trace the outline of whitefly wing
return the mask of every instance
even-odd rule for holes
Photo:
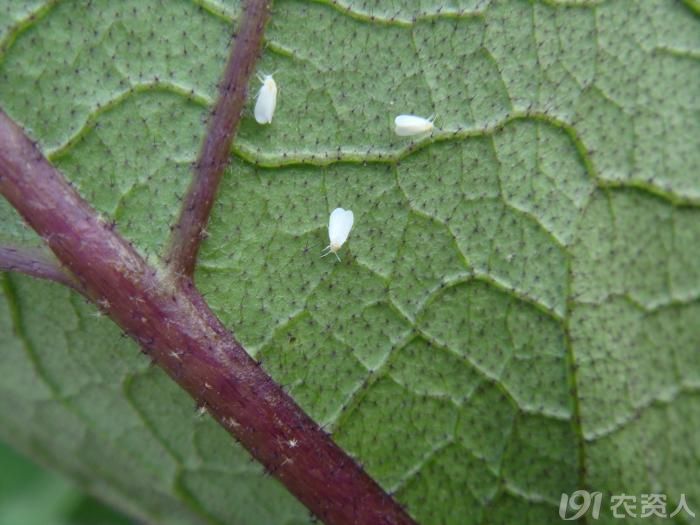
[[[338,248],[345,243],[352,228],[354,220],[354,216],[352,211],[341,208],[337,208],[330,214],[328,230],[331,248]]]
[[[257,122],[261,124],[267,124],[271,123],[275,111],[277,94],[277,85],[271,75],[266,75],[263,80],[263,84],[260,89],[257,98],[254,110],[254,115]]]
[[[415,115],[400,115],[395,118],[395,131],[398,136],[405,136],[414,135],[432,130],[433,124],[431,120]]]

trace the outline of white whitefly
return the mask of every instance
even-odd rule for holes
[[[328,227],[329,240],[330,244],[324,249],[329,251],[322,256],[332,253],[340,260],[337,253],[346,241],[353,226],[354,220],[353,212],[339,207],[333,210],[330,215]]]
[[[410,136],[424,133],[432,131],[434,127],[433,122],[435,117],[426,118],[413,115],[399,115],[394,119],[395,127],[395,133],[399,136]]]
[[[270,124],[272,120],[276,106],[277,96],[277,85],[271,74],[258,77],[262,84],[257,96],[254,112],[255,119],[260,124]]]

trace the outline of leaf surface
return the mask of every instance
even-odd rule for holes
[[[280,90],[273,124],[257,126],[248,104],[200,255],[196,278],[210,305],[245,346],[319,423],[422,523],[558,523],[559,495],[584,487],[610,494],[667,493],[670,511],[684,492],[692,510],[700,509],[699,459],[700,317],[700,13],[695,3],[670,1],[321,1],[279,0],[275,3],[259,71],[274,74]],[[26,128],[80,192],[156,266],[186,190],[225,58],[238,3],[209,1],[0,2],[0,105]],[[305,523],[307,512],[206,417],[197,417],[190,400],[90,306],[61,287],[7,274],[2,279],[0,372],[0,436],[27,453],[64,471],[91,491],[137,515],[158,523]],[[337,260],[318,257],[327,243],[328,212],[339,206],[354,211],[355,225]],[[394,136],[392,119],[400,113],[437,116],[435,134],[413,140]],[[0,241],[19,245],[39,243],[4,201],[0,205]]]

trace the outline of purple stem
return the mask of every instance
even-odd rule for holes
[[[219,96],[210,119],[206,135],[194,169],[194,178],[184,198],[179,220],[173,228],[172,237],[166,261],[176,275],[193,276],[199,245],[205,236],[205,230],[220,181],[230,158],[230,149],[240,118],[247,94],[247,88],[262,44],[264,27],[269,14],[269,0],[247,0],[244,5],[241,23],[222,79],[219,86]]]
[[[58,264],[39,250],[0,245],[0,271],[17,272],[29,275],[33,277],[54,281],[65,285],[80,291],[80,287],[71,274],[67,272]]]
[[[37,147],[7,115],[0,110],[0,192],[48,244],[57,257],[74,276],[87,296],[100,305],[104,312],[143,347],[144,351],[240,442],[258,460],[319,518],[329,525],[352,524],[414,524],[407,513],[297,405],[246,352],[210,310],[189,277],[175,278],[171,273],[153,268],[106,222],[83,200],[56,169],[48,163]]]

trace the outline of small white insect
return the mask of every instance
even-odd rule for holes
[[[321,256],[323,257],[331,253],[333,253],[340,262],[337,253],[346,241],[353,226],[354,216],[352,211],[341,208],[335,208],[330,215],[328,229],[330,244],[323,250],[329,250]]]
[[[395,118],[395,133],[399,136],[410,136],[424,133],[432,131],[434,127],[434,115],[426,119],[425,118],[413,115],[400,115]]]
[[[261,81],[262,85],[258,93],[254,113],[256,121],[260,124],[268,124],[272,122],[272,118],[275,110],[277,98],[277,85],[272,75],[258,75],[259,80]]]

